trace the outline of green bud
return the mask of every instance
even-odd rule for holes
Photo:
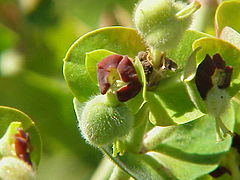
[[[200,7],[200,3],[196,1],[191,4],[187,6],[181,2],[176,2],[173,0],[142,0],[138,5],[135,11],[134,18],[135,25],[138,31],[142,36],[146,42],[149,47],[155,48],[159,48],[163,50],[174,47],[179,41],[186,29],[190,26],[192,18],[192,14]]]
[[[105,145],[110,144],[122,138],[128,134],[132,126],[134,117],[128,108],[124,103],[121,103],[113,105],[109,104],[108,100],[106,95],[100,95],[95,97],[87,103],[83,109],[81,116],[79,120],[79,126],[81,130],[82,135],[89,143],[97,147]]]
[[[14,157],[5,157],[0,160],[0,179],[3,180],[33,180],[35,176],[35,174],[31,166],[19,159]]]

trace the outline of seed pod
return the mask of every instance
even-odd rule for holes
[[[23,161],[15,157],[5,157],[0,160],[0,179],[3,180],[33,180],[35,176],[35,174],[31,166],[26,163]]]
[[[106,103],[106,95],[101,95],[94,97],[91,101],[87,102],[82,112],[81,117],[79,120],[79,125],[82,134],[85,139],[91,144],[97,147],[112,143],[116,140],[120,139],[128,134],[132,126],[134,117],[128,108],[125,104],[121,103],[115,106],[111,106]]]
[[[189,26],[191,23],[191,16],[200,6],[199,2],[194,2],[188,6],[187,6],[181,2],[176,2],[173,0],[142,0],[138,5],[135,11],[134,18],[135,25],[138,31],[142,36],[146,42],[148,46],[155,48],[159,48],[163,50],[167,49],[176,45],[182,36],[184,32]]]

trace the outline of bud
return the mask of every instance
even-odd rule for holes
[[[111,106],[106,102],[108,101],[106,95],[100,95],[93,98],[93,99],[86,103],[79,120],[79,125],[82,134],[85,139],[91,144],[98,147],[109,144],[113,143],[115,141],[119,140],[128,134],[132,126],[134,117],[128,108],[124,103],[120,103],[115,106]]]
[[[192,14],[200,7],[200,3],[196,1],[187,6],[183,3],[178,1],[176,2],[173,0],[142,0],[137,6],[134,15],[134,19],[135,25],[138,31],[144,39],[148,45],[152,48],[158,48],[162,50],[168,49],[173,47],[178,44],[179,41],[186,29],[190,26],[192,18]]]

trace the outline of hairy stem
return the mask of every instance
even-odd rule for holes
[[[143,138],[145,133],[146,127],[148,120],[149,112],[148,108],[146,104],[144,104],[142,108],[140,110],[136,115],[136,119],[135,126],[136,126],[130,133],[127,140],[128,147],[127,147],[130,151],[135,153],[139,153],[142,147]]]

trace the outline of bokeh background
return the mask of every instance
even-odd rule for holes
[[[136,0],[28,0],[0,0],[0,105],[14,107],[28,114],[35,122],[41,134],[43,146],[43,150],[42,157],[37,176],[37,180],[86,180],[90,178],[101,159],[103,155],[96,149],[90,146],[84,142],[77,128],[77,121],[73,109],[72,100],[73,98],[67,87],[62,74],[63,59],[70,45],[79,37],[83,34],[96,28],[113,25],[133,26],[132,21],[132,12],[135,6]]]

